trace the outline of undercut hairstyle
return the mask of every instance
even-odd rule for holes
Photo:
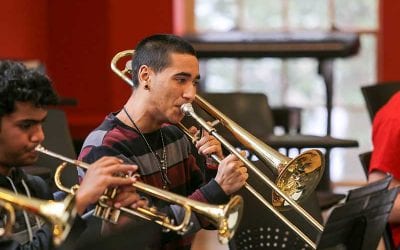
[[[170,54],[172,53],[189,54],[197,57],[196,53],[192,45],[188,42],[182,38],[174,35],[168,34],[156,34],[148,37],[139,42],[132,57],[132,76],[133,88],[137,88],[139,84],[138,73],[139,70],[142,65],[146,65],[156,72],[156,74],[160,72],[170,65]]]
[[[28,102],[37,107],[42,107],[50,105],[55,105],[58,103],[59,99],[55,91],[52,86],[50,79],[44,74],[34,69],[27,69],[22,63],[9,60],[0,60],[0,119],[5,115],[12,114],[15,110],[15,106],[16,102]]]

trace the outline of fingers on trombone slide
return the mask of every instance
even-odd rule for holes
[[[201,128],[200,130],[196,127],[194,126],[190,126],[192,127],[188,128],[188,131],[191,135],[191,139],[190,137],[192,144],[196,145],[197,141],[199,141],[201,137]]]

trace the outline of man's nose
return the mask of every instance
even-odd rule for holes
[[[183,95],[184,98],[189,100],[190,102],[194,101],[197,91],[197,90],[195,85],[188,85],[190,86],[186,88]]]
[[[31,137],[31,141],[37,143],[41,143],[44,139],[45,137],[42,125],[41,124],[36,126],[35,125],[34,131],[32,133]]]

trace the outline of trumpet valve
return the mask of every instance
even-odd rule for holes
[[[118,221],[120,213],[120,210],[109,207],[103,207],[99,205],[97,205],[94,211],[93,215],[106,221],[111,223],[116,224]]]
[[[110,197],[106,195],[102,195],[99,200],[94,210],[94,211],[93,215],[97,217],[107,221],[108,222],[115,224],[117,223],[121,212],[119,209],[111,207],[107,204],[107,201],[110,200]],[[110,190],[106,190],[105,193],[107,194]]]

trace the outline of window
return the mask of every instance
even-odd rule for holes
[[[370,136],[370,123],[359,86],[370,84],[376,81],[376,37],[378,26],[378,0],[319,0],[279,0],[191,0],[194,11],[191,30],[198,32],[226,32],[239,30],[257,32],[321,30],[327,31],[337,29],[346,32],[356,32],[360,35],[361,43],[361,49],[357,55],[350,58],[338,59],[334,61],[334,106],[332,116],[332,135],[341,138],[349,138],[359,140],[360,147],[356,149],[334,149],[331,154],[331,177],[334,182],[361,181],[365,180],[358,158],[359,153],[371,149]],[[323,80],[317,73],[318,62],[311,58],[287,59],[268,58],[254,59],[236,59],[211,59],[202,63],[202,74],[205,74],[205,90],[210,92],[233,91],[241,91],[264,92],[269,98],[271,105],[289,105],[303,108],[302,119],[302,133],[322,135],[326,133],[325,91]]]

